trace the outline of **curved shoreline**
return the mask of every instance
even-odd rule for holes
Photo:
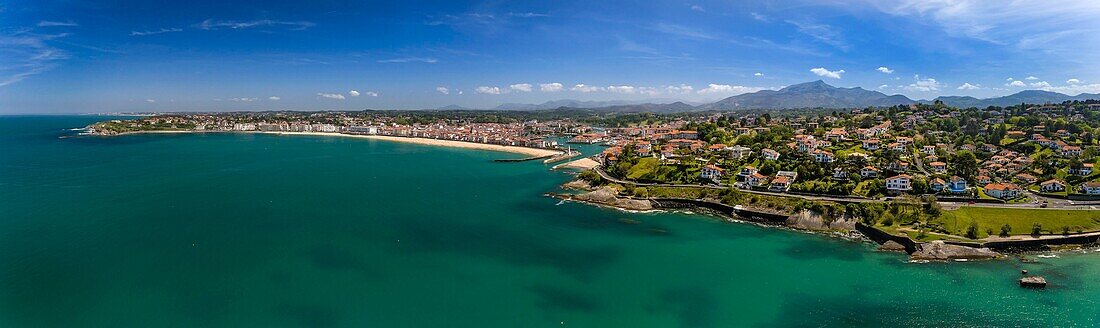
[[[241,133],[285,135],[341,137],[368,139],[433,146],[503,152],[526,155],[533,157],[545,157],[563,154],[563,151],[519,146],[511,146],[492,144],[488,144],[465,141],[411,137],[372,135],[363,135],[325,132],[290,132],[268,131],[196,131],[174,130],[156,130],[154,131],[139,131],[120,133],[115,136],[138,134],[182,134],[193,133],[197,134],[206,133]]]

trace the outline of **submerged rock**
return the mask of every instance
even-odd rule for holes
[[[1038,276],[1030,276],[1019,279],[1020,286],[1025,287],[1040,288],[1044,288],[1047,286],[1047,282],[1044,277]]]
[[[934,241],[926,243],[919,244],[916,251],[910,255],[910,260],[942,260],[969,259],[989,259],[996,258],[999,254],[987,248],[977,248],[948,244],[941,241]]]

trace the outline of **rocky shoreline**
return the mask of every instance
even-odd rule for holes
[[[935,241],[923,243],[916,242],[904,237],[890,235],[875,228],[860,224],[853,218],[844,217],[830,221],[818,213],[806,210],[796,213],[770,214],[784,219],[766,220],[743,213],[754,213],[753,209],[738,208],[745,212],[726,213],[702,206],[688,204],[691,212],[700,212],[722,217],[729,221],[745,221],[764,225],[827,235],[833,237],[877,243],[879,251],[904,252],[908,254],[910,262],[983,260],[1002,258],[1006,256],[988,248],[978,248]],[[568,190],[583,191],[575,194],[547,194],[556,198],[632,211],[683,209],[686,202],[677,202],[675,207],[669,205],[667,200],[623,196],[615,189],[609,186],[594,187],[584,180],[577,179],[563,184],[562,188]],[[863,233],[867,229],[874,229],[872,235],[887,235],[893,238],[884,238]],[[695,200],[694,202],[709,203],[704,200]],[[716,205],[729,207],[727,205],[709,202]],[[895,240],[905,238],[901,242]]]

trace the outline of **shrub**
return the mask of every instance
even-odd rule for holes
[[[1042,226],[1041,223],[1034,223],[1032,227],[1032,229],[1031,234],[1034,236],[1038,236],[1040,235],[1042,230]]]
[[[1000,232],[1000,236],[1003,237],[1008,237],[1010,234],[1011,230],[1011,226],[1008,224],[1004,224],[1001,228]]]

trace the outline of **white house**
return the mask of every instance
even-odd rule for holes
[[[895,192],[904,192],[912,190],[912,176],[905,174],[894,176],[886,179],[886,187],[888,191]]]
[[[705,165],[701,171],[700,177],[704,179],[708,179],[718,184],[720,179],[724,173],[724,169],[721,168],[714,165]]]
[[[986,185],[984,188],[986,194],[992,197],[1002,199],[1013,199],[1018,197],[1022,194],[1022,189],[1016,185],[1011,183],[992,183]]]
[[[1041,183],[1040,186],[1040,190],[1044,192],[1058,192],[1066,190],[1066,185],[1060,181],[1055,179],[1051,179]]]

